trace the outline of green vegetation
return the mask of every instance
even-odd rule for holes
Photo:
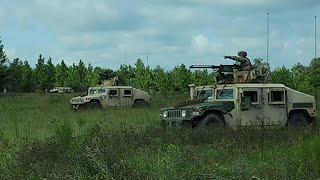
[[[0,90],[6,88],[10,92],[42,92],[46,89],[50,89],[55,86],[67,86],[71,87],[76,91],[83,91],[90,86],[94,86],[99,83],[101,74],[107,77],[118,75],[120,85],[128,85],[151,92],[168,93],[184,92],[188,91],[188,85],[194,83],[197,85],[205,85],[214,83],[214,74],[206,70],[202,70],[190,71],[184,63],[175,67],[169,71],[164,69],[160,66],[153,68],[144,64],[142,59],[138,59],[134,65],[120,65],[119,69],[115,70],[99,67],[95,67],[90,64],[86,65],[82,60],[69,66],[62,59],[59,64],[54,65],[51,58],[46,58],[40,55],[34,68],[28,63],[28,60],[22,60],[18,58],[10,61],[6,56],[3,45],[0,37]],[[283,67],[274,69],[271,75],[273,83],[282,83],[291,88],[317,96],[320,85],[320,58],[315,58],[306,66],[299,63],[290,68]],[[253,62],[262,59],[253,59]]]
[[[0,95],[0,179],[20,179],[61,178],[84,179],[90,178],[119,179],[227,179],[231,178],[240,179],[256,178],[267,179],[315,179],[320,178],[320,139],[319,128],[290,129],[286,128],[275,130],[244,130],[235,132],[228,129],[201,128],[169,129],[162,129],[159,122],[159,109],[172,104],[187,97],[186,92],[190,83],[201,85],[212,84],[214,74],[207,71],[191,71],[183,64],[168,72],[159,66],[153,69],[144,65],[142,60],[138,59],[135,65],[121,65],[118,70],[114,70],[87,65],[81,60],[76,64],[69,66],[62,60],[60,64],[54,65],[51,58],[45,58],[40,55],[34,69],[30,66],[27,60],[23,61],[18,58],[11,61],[7,58],[0,38],[0,90],[7,88],[10,93],[5,95]],[[109,109],[80,112],[73,112],[70,107],[69,99],[76,94],[41,94],[45,89],[49,89],[55,86],[70,86],[78,92],[98,83],[100,74],[111,76],[115,75],[119,76],[121,85],[129,85],[152,92],[152,106],[147,109]],[[290,69],[284,67],[276,69],[271,73],[273,82],[282,83],[297,90],[309,93],[318,97],[320,77],[320,58],[314,58],[308,66],[297,64]],[[21,92],[39,92],[26,94]]]
[[[208,179],[236,178],[289,179],[315,179],[320,177],[320,137],[318,128],[267,130],[246,130],[234,132],[228,129],[162,129],[159,124],[159,108],[186,98],[188,94],[172,95],[154,95],[152,99],[152,106],[147,109],[109,109],[78,112],[73,112],[68,101],[75,94],[18,94],[0,97],[0,179],[33,178],[76,178],[135,179]]]

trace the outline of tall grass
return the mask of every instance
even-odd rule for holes
[[[0,179],[31,178],[73,178],[78,179],[93,178],[116,179],[227,179],[231,178],[242,179],[254,178],[269,179],[314,179],[320,177],[320,151],[319,130],[308,128],[295,130],[284,128],[276,130],[260,130],[234,131],[227,129],[187,129],[162,129],[159,125],[159,108],[186,98],[187,94],[177,95],[154,95],[152,106],[147,109],[116,108],[81,112],[73,112],[70,108],[68,101],[72,94],[59,95],[19,94],[15,96],[0,98],[0,175]]]

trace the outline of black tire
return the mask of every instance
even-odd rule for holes
[[[163,129],[167,129],[168,127],[168,123],[166,121],[162,120],[160,125]]]
[[[288,125],[294,127],[303,127],[308,125],[311,123],[308,121],[308,117],[302,113],[295,113],[291,115],[288,122]]]
[[[133,105],[134,108],[143,108],[147,107],[147,103],[143,100],[136,100]]]
[[[225,126],[225,122],[224,121],[220,116],[216,114],[211,113],[206,115],[205,115],[203,119],[201,121],[199,126],[201,127],[214,126],[219,127],[223,127]]]
[[[97,101],[93,101],[88,103],[86,108],[89,109],[100,109],[101,108],[101,104]]]
[[[85,104],[80,104],[77,110],[75,111],[83,111],[87,108]]]

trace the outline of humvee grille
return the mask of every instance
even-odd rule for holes
[[[170,110],[169,109],[167,118],[178,118],[182,117],[181,112],[181,110]]]
[[[73,104],[74,103],[78,103],[81,102],[81,99],[77,99],[79,98],[75,99],[72,99]]]

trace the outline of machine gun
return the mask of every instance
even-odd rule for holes
[[[212,65],[192,65],[188,68],[194,69],[192,68],[204,68],[208,69],[208,68],[212,69],[216,72],[218,73],[217,80],[218,83],[221,84],[226,83],[230,83],[234,82],[234,70],[238,70],[239,69],[239,65],[222,65],[222,64],[218,66]]]

